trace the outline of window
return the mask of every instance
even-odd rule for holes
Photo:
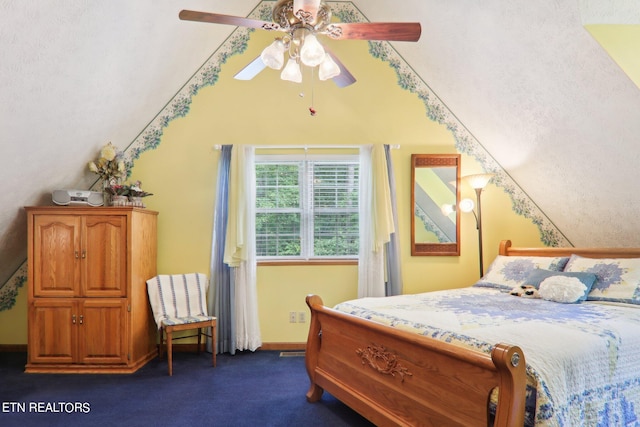
[[[259,259],[290,259],[357,258],[359,246],[358,200],[359,174],[358,155],[334,156],[275,156],[265,155],[256,157],[256,254]]]

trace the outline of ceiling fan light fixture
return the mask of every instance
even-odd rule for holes
[[[323,81],[332,78],[337,86],[342,88],[353,84],[356,80],[338,58],[331,53],[327,57],[325,49],[315,35],[324,35],[335,40],[415,41],[420,40],[421,28],[420,22],[352,22],[332,23],[332,13],[330,7],[325,0],[274,0],[275,4],[272,11],[272,21],[190,10],[181,10],[178,15],[181,20],[238,26],[247,28],[281,32],[285,34],[282,38],[278,38],[248,65],[233,77],[240,80],[250,80],[264,69],[269,68],[281,70],[281,79],[296,82],[302,82],[301,65],[314,68],[323,64],[319,73]],[[283,70],[285,54],[288,50],[289,61]]]
[[[282,39],[278,38],[275,41],[264,49],[261,54],[261,58],[265,65],[270,68],[279,70],[283,67],[284,63],[284,54],[286,47]]]
[[[325,58],[325,51],[324,49],[314,34],[308,34],[304,39],[300,53],[300,57],[303,64],[310,67],[314,67],[320,65]]]
[[[298,83],[302,83],[302,75],[299,63],[295,59],[289,58],[286,65],[281,74],[281,79]]]
[[[318,75],[320,80],[324,81],[330,79],[339,75],[340,73],[340,68],[327,52],[325,53],[325,57],[319,66],[319,70]]]

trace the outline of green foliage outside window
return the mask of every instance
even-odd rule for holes
[[[358,161],[341,162],[321,161],[301,161],[256,163],[256,230],[257,256],[273,258],[282,257],[292,258],[335,257],[357,257],[359,241],[358,206]]]

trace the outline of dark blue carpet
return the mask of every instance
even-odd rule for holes
[[[61,374],[25,374],[26,353],[0,353],[0,426],[7,427],[54,426],[128,426],[333,426],[373,426],[369,422],[325,392],[320,403],[308,403],[305,398],[309,383],[304,366],[304,357],[280,357],[276,351],[259,351],[254,353],[244,352],[232,356],[228,354],[218,355],[217,368],[211,367],[211,356],[207,353],[174,353],[174,377],[168,377],[166,360],[154,359],[134,374],[125,375]]]

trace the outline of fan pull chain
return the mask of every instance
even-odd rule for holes
[[[311,75],[312,73],[311,80],[311,105],[309,108],[310,115],[315,118],[316,112],[316,111],[314,107],[314,98],[315,78],[315,68],[314,66],[311,70]]]

